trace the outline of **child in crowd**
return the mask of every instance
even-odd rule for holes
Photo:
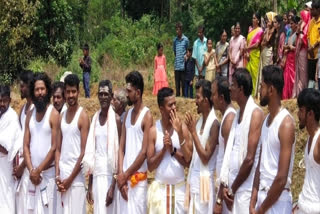
[[[218,62],[217,59],[215,51],[213,48],[213,42],[211,38],[207,39],[207,51],[204,56],[204,61],[206,68],[206,70],[205,79],[212,82],[215,78],[216,70]]]
[[[193,98],[193,82],[195,74],[195,60],[196,59],[192,58],[192,51],[193,51],[192,47],[189,47],[187,50],[185,57],[185,79],[184,83],[185,97]]]
[[[158,91],[162,88],[164,87],[168,87],[168,83],[166,71],[166,58],[164,54],[163,53],[163,46],[160,42],[157,46],[157,55],[155,56],[154,63],[154,80],[153,95],[157,95]]]

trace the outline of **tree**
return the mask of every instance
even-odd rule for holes
[[[35,56],[39,56],[45,59],[52,57],[56,60],[58,64],[65,66],[69,63],[71,59],[71,55],[73,51],[73,46],[76,40],[76,27],[74,24],[72,13],[72,9],[66,0],[41,0],[41,4],[37,11],[38,18],[36,23],[36,27],[30,40],[32,47],[34,47],[34,52]]]
[[[18,70],[27,65],[28,61],[33,58],[33,48],[28,42],[35,28],[35,24],[38,19],[36,14],[40,4],[39,0],[2,0],[0,3],[0,45],[1,49],[0,54],[0,69],[2,78],[8,78],[14,76]]]

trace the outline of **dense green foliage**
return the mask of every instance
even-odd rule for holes
[[[156,53],[156,44],[159,42],[163,43],[167,60],[168,68],[171,69],[173,64],[172,41],[175,35],[175,25],[176,21],[182,21],[184,25],[183,30],[190,40],[191,44],[197,37],[197,27],[202,23],[205,27],[205,36],[211,37],[214,41],[218,41],[221,30],[226,29],[230,35],[230,27],[238,20],[242,26],[242,33],[245,34],[251,22],[252,13],[257,11],[262,14],[273,9],[272,1],[246,0],[235,1],[231,0],[142,0],[50,0],[5,0],[0,2],[0,41],[1,49],[0,53],[1,71],[0,81],[8,81],[22,68],[26,67],[36,70],[43,70],[50,71],[57,79],[66,69],[77,73],[81,76],[81,70],[78,63],[82,53],[80,47],[87,42],[91,48],[91,56],[93,60],[92,81],[97,81],[100,77],[102,72],[106,73],[112,70],[122,71],[138,67],[145,68],[152,73],[153,59]],[[297,0],[280,0],[278,4],[278,11],[282,12],[292,8],[300,9],[303,3]]]

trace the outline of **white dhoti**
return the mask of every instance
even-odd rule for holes
[[[319,214],[320,212],[320,203],[316,201],[311,201],[301,196],[301,194],[300,194],[298,202],[298,205],[294,212],[294,214]],[[314,198],[316,198],[315,196]]]
[[[29,172],[27,168],[26,167],[19,182],[16,191],[16,210],[17,214],[26,214],[28,211],[26,198],[27,198],[28,187],[29,179]]]
[[[233,207],[232,212],[232,214],[248,214],[249,212],[250,203],[251,197],[251,192],[247,191],[241,191],[243,192],[238,192],[235,194]]]
[[[63,209],[63,214],[85,214],[86,212],[86,205],[85,201],[86,197],[86,193],[84,184],[79,183],[75,183],[77,184],[74,184],[65,192],[61,194],[62,205]]]
[[[200,189],[200,184],[198,179],[198,182],[192,182],[197,180],[192,179],[194,177],[191,177],[191,180],[190,187],[191,185],[190,194],[190,199],[189,214],[211,214],[213,213],[214,205],[216,200],[215,195],[214,183],[212,176],[210,176],[210,180],[209,185],[210,183],[209,192],[209,200],[207,203],[201,202],[200,197],[200,193],[199,195]]]
[[[147,212],[147,182],[146,180],[144,181],[140,181],[137,185],[132,188],[129,181],[128,186],[128,201],[125,201],[120,195],[120,212],[118,213],[125,214],[146,214]]]
[[[56,207],[54,204],[56,193],[55,188],[56,190],[56,187],[54,175],[55,171],[54,167],[53,167],[42,173],[42,181],[40,185],[36,186],[33,185],[29,179],[27,198],[27,202],[28,212],[30,214],[55,214],[56,212]]]
[[[112,214],[117,212],[115,210],[116,206],[115,204],[116,200],[116,190],[114,191],[114,195],[113,202],[107,207],[106,208],[106,203],[107,193],[112,183],[112,176],[102,175],[98,175],[100,176],[94,176],[93,179],[93,189],[94,209],[94,214]]]
[[[7,214],[14,214],[15,212],[15,203],[14,197],[15,199],[14,181],[12,175],[12,161],[8,161],[8,159],[7,155],[2,155],[4,154],[0,153],[0,171],[1,169],[0,178],[0,213]]]
[[[291,213],[292,211],[292,196],[290,191],[284,190],[281,194],[276,203],[273,204],[272,207],[267,210],[266,214],[284,214]],[[259,208],[267,196],[267,191],[262,191],[261,189],[258,193],[258,197],[256,207]]]
[[[171,185],[161,184],[157,181],[155,181],[149,186],[148,193],[148,213],[151,214],[182,214],[186,213],[185,208],[184,210],[185,189],[185,182],[181,182],[175,185]]]

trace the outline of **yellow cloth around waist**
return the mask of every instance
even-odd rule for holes
[[[147,172],[136,172],[135,174],[130,177],[131,187],[133,187],[137,185],[140,181],[143,181],[147,179]]]

